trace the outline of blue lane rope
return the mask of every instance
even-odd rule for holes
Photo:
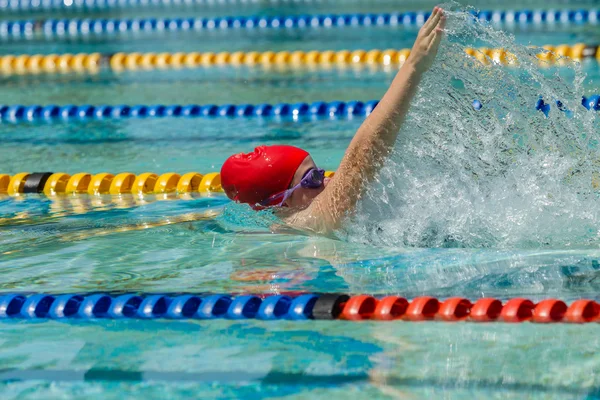
[[[368,102],[354,101],[342,102],[342,101],[303,103],[288,104],[288,103],[252,105],[248,104],[234,105],[230,104],[218,105],[99,105],[66,105],[62,106],[54,105],[0,105],[0,121],[14,123],[29,122],[80,121],[135,118],[186,117],[190,118],[209,117],[249,118],[254,117],[284,117],[289,118],[326,117],[338,119],[369,115],[378,103],[377,99]]]
[[[273,295],[262,298],[255,295],[244,295],[236,296],[215,294],[211,295],[203,295],[185,294],[173,296],[158,294],[125,294],[113,296],[106,294],[72,294],[54,295],[37,293],[28,295],[18,294],[8,294],[0,295],[0,319],[94,319],[98,318],[117,319],[154,319],[158,318],[177,319],[251,319],[272,320],[287,319],[298,320],[313,319],[313,308],[321,296],[324,300],[320,306],[325,309],[338,307],[339,299],[345,299],[344,295],[328,295],[304,294],[293,298],[286,295]]]
[[[11,123],[38,122],[65,122],[99,120],[163,118],[169,117],[188,118],[215,118],[219,117],[234,118],[296,118],[300,119],[311,118],[326,118],[339,119],[368,116],[378,104],[377,100],[365,101],[342,101],[303,103],[290,104],[286,103],[252,105],[248,104],[234,105],[230,104],[220,105],[101,105],[94,106],[90,105],[49,105],[45,106],[37,105],[0,105],[0,122]],[[600,111],[600,95],[593,95],[582,98],[582,105],[587,109],[593,111]],[[547,117],[551,106],[540,99],[535,103],[535,109],[543,112]],[[483,108],[483,104],[478,100],[473,100],[473,108],[479,111]],[[566,111],[561,101],[555,101],[557,107],[562,111]]]
[[[282,16],[234,16],[199,18],[143,18],[121,19],[60,19],[0,21],[0,38],[29,39],[41,36],[48,38],[73,37],[84,37],[94,35],[113,35],[127,33],[169,32],[186,31],[204,31],[238,29],[304,29],[317,28],[385,26],[420,27],[431,14],[427,10],[416,12],[367,14],[337,14]],[[471,12],[474,17],[482,21],[508,25],[513,24],[597,24],[600,20],[600,10],[547,10],[489,11]]]

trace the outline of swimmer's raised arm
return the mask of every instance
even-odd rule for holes
[[[423,73],[430,68],[436,56],[443,33],[446,19],[441,8],[435,7],[431,15],[420,30],[409,57],[395,77],[391,85],[375,109],[360,126],[348,147],[336,173],[325,189],[303,213],[296,220],[299,225],[327,231],[337,229],[346,215],[354,210],[357,203],[367,186],[374,178],[395,144],[401,126],[405,119]]]

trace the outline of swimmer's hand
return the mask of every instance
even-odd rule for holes
[[[416,72],[424,73],[430,68],[437,54],[438,50],[443,34],[443,30],[445,26],[446,20],[443,9],[439,7],[435,7],[431,15],[421,28],[416,39],[410,54],[406,62],[415,68]]]

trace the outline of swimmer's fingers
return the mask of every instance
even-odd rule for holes
[[[437,27],[436,30],[440,32],[446,27],[447,19],[446,15],[442,13],[442,15],[439,22]]]
[[[438,24],[442,15],[443,15],[443,11],[440,7],[435,7],[431,15],[424,25],[423,26],[422,31],[423,35],[428,36],[435,28]]]
[[[439,14],[438,12],[439,17],[437,20],[436,24],[432,27],[428,37],[430,41],[433,40],[433,39],[437,32],[441,31],[445,27],[446,21],[446,17],[444,14],[442,9],[441,8]]]
[[[431,14],[420,30],[420,35],[423,36],[428,36],[428,35],[431,31],[435,25],[434,20],[437,14],[439,14],[439,7],[434,7],[434,8]]]
[[[430,39],[429,48],[434,51],[437,52],[439,45],[443,36],[443,30],[445,27],[446,22],[446,18],[444,15],[440,20],[440,22],[432,33],[430,37]]]

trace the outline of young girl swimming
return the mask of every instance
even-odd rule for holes
[[[409,57],[399,71],[385,94],[374,110],[361,125],[350,143],[333,178],[325,178],[323,170],[318,168],[308,152],[296,147],[283,145],[259,146],[251,153],[240,153],[227,158],[221,170],[221,181],[223,189],[229,198],[235,201],[248,204],[255,209],[277,207],[276,213],[290,226],[325,234],[337,229],[345,218],[354,211],[357,203],[382,166],[393,147],[423,74],[430,68],[436,56],[443,33],[446,18],[442,9],[437,6],[420,30]]]

